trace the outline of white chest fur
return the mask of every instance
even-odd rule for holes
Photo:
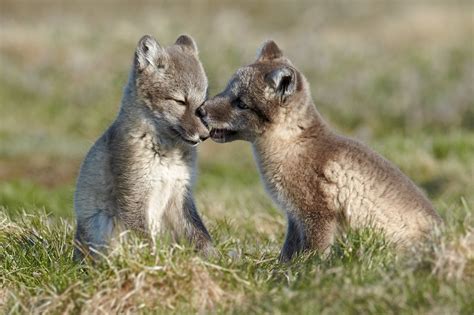
[[[146,213],[147,222],[150,233],[153,237],[160,232],[162,228],[164,215],[167,211],[169,216],[176,215],[182,206],[187,187],[190,183],[191,179],[191,166],[186,164],[182,159],[173,158],[155,157],[150,164],[150,171],[148,177],[149,192]]]

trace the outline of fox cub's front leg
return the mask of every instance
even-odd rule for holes
[[[213,256],[216,254],[213,246],[212,241],[210,236],[197,211],[197,209],[191,195],[185,197],[183,205],[183,216],[186,223],[185,235],[189,242],[195,246],[197,250],[206,256]]]
[[[279,259],[282,262],[286,262],[290,261],[292,257],[303,250],[304,246],[304,233],[298,225],[297,221],[288,214],[288,227],[285,242],[280,254]]]
[[[303,216],[295,217],[288,215],[288,229],[285,242],[280,255],[280,261],[285,262],[291,260],[293,256],[299,253],[307,251],[316,251],[321,254],[326,253],[333,241],[336,229],[336,220],[334,216],[321,217],[317,220],[317,224],[308,220],[308,218]],[[305,222],[311,222],[309,224]]]
[[[114,229],[114,223],[113,218],[101,211],[97,211],[96,213],[87,218],[78,218],[75,237],[74,258],[75,261],[81,261],[84,257],[89,255],[96,259],[98,252],[105,252],[107,248]]]

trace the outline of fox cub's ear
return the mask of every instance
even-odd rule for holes
[[[257,61],[271,60],[279,58],[283,56],[282,52],[276,43],[272,40],[267,40],[269,41],[264,42],[262,46],[259,50],[257,54]]]
[[[178,37],[175,43],[175,45],[178,45],[182,47],[182,49],[196,55],[198,54],[198,50],[197,45],[193,39],[193,38],[187,35],[182,35]]]
[[[286,99],[294,93],[296,89],[296,75],[294,69],[287,67],[282,67],[271,71],[265,76],[265,80],[270,87],[275,93],[275,94],[279,99],[283,106],[286,100]]]
[[[161,68],[164,66],[164,51],[157,41],[153,37],[149,35],[145,35],[139,41],[136,49],[135,58],[135,65],[139,70],[143,70],[150,65],[154,67]]]

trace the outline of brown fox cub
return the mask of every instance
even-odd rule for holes
[[[175,44],[166,48],[161,47],[156,40],[149,36],[144,36],[138,44],[128,82],[125,89],[119,114],[107,131],[98,139],[88,153],[82,165],[78,179],[74,203],[77,221],[76,241],[83,248],[75,250],[75,258],[79,258],[92,247],[103,251],[119,228],[138,231],[149,235],[153,241],[160,232],[168,232],[175,240],[186,239],[194,243],[197,248],[205,252],[212,250],[211,239],[197,212],[193,199],[192,190],[196,157],[196,145],[208,137],[209,132],[198,116],[200,112],[199,108],[206,99],[208,85],[206,76],[198,57],[197,47],[192,37],[181,35]]]
[[[332,242],[338,229],[348,224],[354,228],[370,225],[382,229],[390,240],[401,246],[410,246],[434,229],[434,224],[442,221],[426,197],[398,168],[360,142],[336,134],[324,121],[314,106],[306,79],[282,53],[278,46],[271,40],[264,44],[255,63],[237,70],[222,93],[207,101],[204,106],[204,119],[212,129],[211,138],[217,142],[227,142],[235,140],[245,140],[252,143],[255,157],[263,182],[275,202],[286,211],[288,222],[286,240],[280,255],[281,260],[288,260],[297,252],[313,249],[324,252]]]

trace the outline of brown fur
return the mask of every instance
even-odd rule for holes
[[[412,181],[392,164],[360,142],[336,134],[324,121],[313,104],[307,82],[302,74],[286,59],[273,41],[265,43],[255,63],[237,70],[224,91],[205,103],[204,109],[208,112],[205,119],[211,128],[211,138],[218,142],[245,140],[252,143],[257,164],[264,183],[274,201],[288,214],[288,230],[285,243],[281,253],[281,259],[288,260],[297,252],[310,249],[325,251],[333,241],[336,231],[348,225],[355,228],[370,226],[382,229],[390,240],[401,246],[411,246],[432,230],[441,220],[428,200]]]

